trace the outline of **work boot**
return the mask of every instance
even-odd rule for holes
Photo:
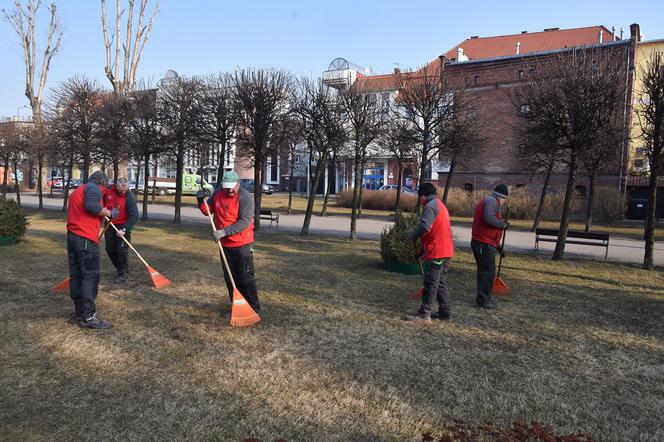
[[[491,300],[481,303],[477,302],[477,307],[489,310],[494,310],[498,308],[498,304],[497,303],[494,299],[489,299]]]
[[[451,313],[448,311],[440,311],[432,314],[431,317],[432,319],[445,320],[450,320],[451,318]]]
[[[98,318],[96,312],[90,317],[80,321],[79,324],[81,328],[102,329],[108,329],[112,327],[112,324],[109,322]]]
[[[404,320],[411,322],[431,323],[431,315],[423,312],[419,312],[413,315],[408,315],[404,317]]]
[[[127,274],[128,273],[118,273],[114,279],[114,282],[117,284],[122,284],[126,283],[128,279]]]

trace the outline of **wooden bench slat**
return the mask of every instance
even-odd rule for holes
[[[610,234],[604,233],[597,233],[573,230],[569,230],[566,239],[565,243],[570,244],[596,246],[601,246],[606,248],[605,259],[608,257],[608,251]],[[535,247],[535,251],[538,251],[538,242],[557,242],[559,231],[554,229],[541,229],[536,229]],[[579,241],[572,238],[586,239],[591,241]],[[544,238],[546,237],[554,237],[552,238]]]

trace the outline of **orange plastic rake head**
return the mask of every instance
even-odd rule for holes
[[[61,282],[51,287],[50,290],[56,292],[64,292],[69,291],[70,285],[70,279],[69,277],[67,278]]]
[[[149,272],[152,280],[155,286],[155,288],[160,289],[166,287],[171,284],[171,281],[167,278],[150,266],[146,266]]]
[[[511,288],[503,281],[501,277],[497,277],[494,281],[492,287],[491,294],[497,296],[511,296],[512,292]]]
[[[262,320],[249,304],[237,288],[234,288],[233,293],[232,302],[231,319],[230,324],[231,326],[244,327],[250,326]]]
[[[411,294],[411,298],[417,300],[415,299],[420,299],[423,295],[424,287],[421,287],[416,291]]]

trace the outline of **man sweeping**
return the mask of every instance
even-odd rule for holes
[[[220,241],[234,280],[238,289],[256,313],[260,313],[260,305],[254,271],[254,265],[252,247],[254,239],[254,228],[253,219],[255,206],[251,194],[239,186],[239,175],[234,171],[227,171],[223,174],[222,183],[207,201],[208,206],[214,217],[215,230],[213,236],[215,241]],[[204,201],[206,193],[202,190],[197,193],[198,204],[202,214],[209,216]],[[224,267],[224,277],[229,292],[229,296],[232,302],[233,287],[229,275]]]
[[[430,183],[423,183],[418,190],[418,196],[423,199],[423,211],[419,224],[411,233],[411,240],[421,239],[424,262],[424,286],[420,308],[415,315],[408,316],[404,319],[410,321],[423,321],[428,322],[432,319],[451,320],[451,307],[448,289],[448,270],[450,261],[454,254],[453,238],[448,210],[437,195],[435,186]],[[432,301],[435,296],[438,306],[438,312],[432,313]]]
[[[104,187],[108,182],[108,178],[103,172],[97,171],[90,176],[87,183],[75,190],[69,198],[67,218],[67,244],[70,280],[70,295],[75,305],[75,312],[78,323],[82,328],[103,329],[111,328],[111,324],[99,318],[96,309],[96,301],[100,276],[100,269],[98,237],[103,217],[114,218],[118,216],[118,209],[109,210],[102,205],[103,199],[102,194]]]
[[[478,204],[473,218],[471,247],[477,266],[477,284],[476,305],[481,308],[488,309],[497,309],[497,301],[491,296],[491,292],[495,276],[495,260],[497,253],[504,253],[500,248],[500,243],[504,230],[509,227],[509,222],[502,220],[501,209],[508,197],[508,187],[504,184],[499,184],[491,193]]]
[[[105,233],[106,252],[116,269],[116,276],[114,281],[117,283],[126,283],[128,276],[128,253],[129,249],[123,238],[131,243],[131,232],[135,223],[138,219],[138,209],[135,195],[129,191],[129,185],[126,178],[119,178],[116,184],[111,186],[104,193],[104,206],[109,210],[116,208],[120,214],[112,221],[118,230],[107,229]]]

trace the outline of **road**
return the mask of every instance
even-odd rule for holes
[[[609,261],[631,264],[641,264],[643,259],[644,242],[624,237],[612,236],[610,242],[608,257]],[[310,228],[310,235],[325,235],[347,237],[350,229],[350,219],[343,217],[322,217],[314,216],[311,221]],[[534,252],[535,234],[528,231],[516,230],[507,231],[506,246],[506,251]],[[373,219],[359,219],[357,225],[357,237],[361,239],[378,239],[384,228],[390,226],[392,222]],[[261,230],[267,232],[274,231],[299,233],[304,219],[304,215],[289,215],[281,214],[278,230],[274,225],[270,230],[268,222],[262,221]],[[566,255],[582,258],[603,260],[605,251],[604,247],[596,247],[567,244],[566,249]],[[456,246],[464,248],[470,248],[471,231],[470,227],[459,225],[452,226]],[[149,217],[156,219],[173,220],[174,206],[163,204],[149,205]],[[185,205],[181,210],[182,222],[208,224],[207,219],[201,215],[198,209]],[[654,261],[657,266],[664,266],[664,245],[661,241],[655,244]],[[27,194],[21,194],[22,204],[27,207],[38,207],[38,200],[35,195]],[[62,199],[56,199],[44,198],[44,205],[46,209],[60,210],[62,206]],[[540,254],[545,256],[552,254],[555,243],[540,243]]]

